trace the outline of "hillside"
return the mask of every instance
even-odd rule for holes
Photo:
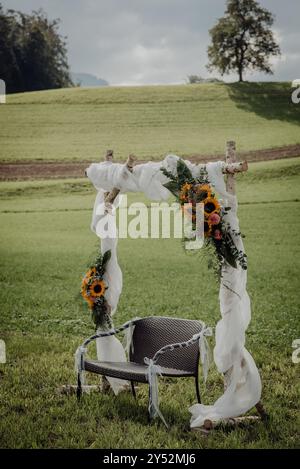
[[[225,141],[229,139],[236,140],[239,150],[244,151],[272,148],[300,143],[300,107],[291,103],[290,96],[291,89],[289,83],[247,83],[243,84],[214,84],[134,87],[107,87],[91,89],[77,88],[9,95],[6,104],[0,106],[0,161],[35,160],[94,160],[99,158],[107,148],[114,148],[117,159],[124,159],[131,151],[143,159],[159,158],[168,152],[173,152],[183,156],[223,154]]]

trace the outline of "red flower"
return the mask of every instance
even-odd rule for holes
[[[213,213],[209,216],[208,220],[211,225],[215,225],[219,224],[220,220],[221,220],[219,215],[217,213]]]

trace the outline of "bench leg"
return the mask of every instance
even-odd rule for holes
[[[255,406],[257,411],[260,416],[262,420],[266,420],[268,419],[268,415],[261,401],[259,401]]]
[[[82,394],[82,385],[81,380],[80,373],[78,373],[77,378],[77,391],[76,389],[77,401],[79,402],[81,398]]]
[[[195,381],[196,391],[197,399],[199,404],[201,403],[201,399],[199,385],[199,380],[198,373],[195,377]]]
[[[131,388],[134,399],[136,399],[136,393],[134,385],[134,381],[131,381]]]

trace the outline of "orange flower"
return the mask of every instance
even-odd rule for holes
[[[91,310],[94,304],[94,302],[92,298],[88,295],[87,290],[88,289],[82,289],[81,292],[81,294],[85,301],[87,301],[89,307]]]
[[[96,275],[96,269],[97,268],[93,267],[91,268],[87,271],[86,276],[88,278],[90,278]]]
[[[188,199],[188,193],[191,188],[192,188],[192,185],[188,183],[185,183],[181,188],[180,192],[179,199],[183,201],[187,201]]]
[[[181,190],[186,192],[191,189],[192,185],[193,184],[187,183],[186,183],[182,186]]]
[[[195,190],[196,194],[200,194],[203,193],[203,198],[205,199],[209,197],[211,197],[212,192],[211,187],[209,184],[198,184],[195,186]]]
[[[82,287],[83,287],[88,284],[90,279],[96,275],[96,269],[97,268],[93,267],[89,269],[85,275],[82,280]]]

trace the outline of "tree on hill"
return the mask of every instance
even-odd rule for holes
[[[0,41],[0,78],[6,82],[7,93],[48,89],[72,86],[67,59],[66,41],[58,32],[59,20],[50,21],[42,10],[34,12],[30,15],[12,10],[5,12],[0,3],[0,28],[1,32]]]
[[[270,57],[280,55],[280,49],[274,38],[271,28],[274,22],[274,16],[266,9],[260,6],[256,0],[228,0],[224,17],[220,18],[215,26],[209,31],[212,42],[208,49],[208,59],[209,57],[208,70],[216,69],[223,75],[233,70],[238,72],[239,80],[242,83],[245,70],[258,70],[269,74],[273,74],[269,61]]]

